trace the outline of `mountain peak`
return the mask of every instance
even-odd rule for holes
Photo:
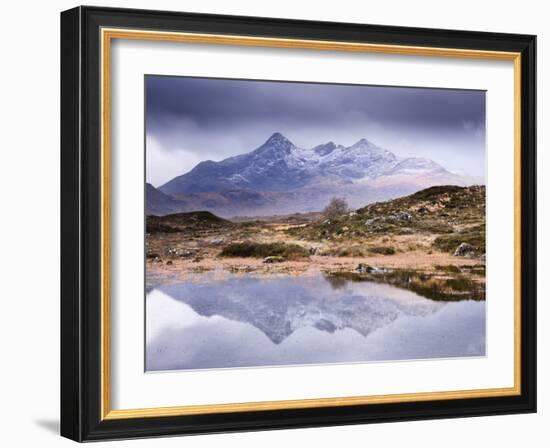
[[[278,132],[274,132],[268,139],[265,143],[266,144],[287,144],[294,145],[285,136]]]
[[[332,141],[330,141],[324,144],[321,144],[312,148],[312,151],[316,153],[321,156],[324,156],[331,153],[337,147],[335,143]]]
[[[354,144],[350,147],[366,146],[370,146],[375,147],[376,145],[365,138],[362,138],[359,140]]]
[[[392,174],[398,172],[402,174],[405,173],[412,174],[416,171],[423,172],[431,172],[438,171],[450,174],[446,169],[433,160],[421,157],[409,157],[401,160],[394,166],[388,174]]]
[[[294,144],[283,135],[279,132],[275,132],[260,147],[252,153],[258,156],[264,157],[268,154],[272,156],[277,158],[286,157],[286,155],[290,154],[294,148],[296,148]]]

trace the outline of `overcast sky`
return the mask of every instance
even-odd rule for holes
[[[158,186],[187,171],[203,160],[221,160],[227,157],[251,151],[263,144],[274,132],[280,132],[299,147],[308,148],[330,141],[348,146],[363,137],[403,157],[413,156],[430,158],[452,171],[475,176],[485,176],[485,91],[324,84],[155,76],[149,75],[145,77],[146,89],[146,139],[147,181]]]

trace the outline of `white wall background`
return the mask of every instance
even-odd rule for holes
[[[71,1],[58,0],[47,2],[29,1],[7,2],[2,5],[0,92],[0,182],[3,214],[0,220],[0,252],[2,299],[0,326],[2,357],[0,373],[0,437],[4,446],[69,446],[72,442],[58,437],[59,391],[59,58],[59,12],[79,4]],[[332,2],[284,0],[265,2],[250,0],[200,0],[112,1],[86,2],[97,5],[336,21],[538,34],[538,55],[539,277],[539,413],[535,415],[491,417],[253,433],[118,442],[116,446],[173,446],[206,447],[222,445],[244,447],[310,444],[320,447],[351,443],[365,445],[441,447],[492,446],[546,446],[550,437],[550,391],[546,388],[547,360],[544,356],[544,347],[550,344],[550,333],[542,325],[543,320],[548,323],[547,308],[543,302],[548,292],[550,271],[546,265],[550,248],[550,237],[542,230],[550,221],[550,204],[544,199],[550,180],[546,173],[550,168],[550,159],[545,152],[550,99],[546,82],[550,60],[550,13],[543,2],[534,0],[486,2],[463,0],[459,2],[421,1],[359,2],[355,0]]]

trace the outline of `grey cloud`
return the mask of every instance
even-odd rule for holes
[[[450,169],[457,169],[479,175],[484,168],[485,122],[485,91],[418,88],[239,80],[163,76],[147,75],[146,80],[146,132],[160,143],[166,151],[176,151],[184,147],[186,151],[204,153],[206,157],[218,159],[253,149],[258,146],[275,131],[281,132],[301,146],[309,147],[330,140],[349,145],[362,136],[398,153],[415,152],[443,163],[452,162]]]

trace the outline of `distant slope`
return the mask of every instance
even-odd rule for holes
[[[181,202],[157,189],[149,183],[146,183],[145,196],[145,209],[146,215],[162,215],[181,211],[182,207]]]
[[[146,217],[146,233],[158,233],[160,232],[169,233],[191,231],[206,231],[210,229],[218,229],[226,227],[232,227],[234,224],[207,211],[199,211],[195,212],[180,213],[163,216],[157,216],[151,215]]]

